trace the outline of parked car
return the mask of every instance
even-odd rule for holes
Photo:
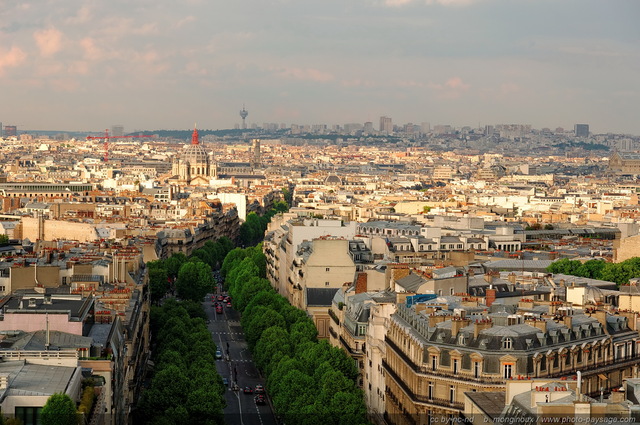
[[[244,394],[253,394],[254,390],[249,386],[245,386],[243,390]]]
[[[220,349],[217,349],[215,354],[216,358],[217,359],[221,359],[222,357],[222,353]]]
[[[255,403],[260,405],[264,405],[266,402],[265,396],[261,394],[259,394],[254,397]]]
[[[259,384],[255,386],[255,393],[258,394],[264,394],[265,392],[264,387],[261,385]]]
[[[222,378],[224,386],[228,386],[228,379],[225,377]]]

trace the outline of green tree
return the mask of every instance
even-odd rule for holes
[[[9,244],[9,239],[7,235],[5,234],[0,234],[0,246],[5,246]]]
[[[169,277],[174,278],[178,276],[179,271],[183,264],[187,261],[187,257],[182,253],[175,253],[165,261],[165,266],[167,270]]]
[[[184,299],[195,301],[201,301],[206,294],[212,292],[214,287],[214,282],[210,266],[202,262],[188,262],[183,264],[179,271],[176,283],[176,288],[180,297]]]
[[[549,266],[547,267],[547,271],[555,274],[559,273],[564,274],[575,275],[575,273],[582,264],[582,262],[565,258],[554,262]]]
[[[41,412],[41,421],[42,425],[77,425],[78,421],[78,416],[75,403],[67,394],[61,393],[55,393],[48,398]]]
[[[168,273],[166,269],[162,268],[148,268],[149,276],[149,285],[151,301],[157,303],[165,295],[169,288],[168,277]]]
[[[602,272],[606,264],[604,260],[588,260],[577,268],[575,275],[594,279],[601,279]]]
[[[271,370],[271,363],[273,363],[275,359],[279,359],[286,355],[290,355],[292,350],[291,349],[290,338],[287,331],[281,327],[274,326],[265,330],[260,337],[256,344],[255,353],[254,358],[257,366],[269,374]]]

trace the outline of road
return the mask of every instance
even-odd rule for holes
[[[216,345],[223,353],[223,358],[216,361],[218,373],[229,382],[225,396],[227,406],[224,410],[226,424],[233,425],[276,425],[277,422],[270,406],[269,399],[265,405],[256,405],[254,401],[254,395],[244,394],[242,388],[249,386],[254,389],[257,384],[265,385],[264,379],[260,375],[252,360],[240,323],[240,314],[231,307],[223,306],[223,314],[216,314],[210,293],[203,304],[209,322],[208,328]],[[241,390],[237,391],[232,390],[231,385],[236,381]]]

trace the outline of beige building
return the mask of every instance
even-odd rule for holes
[[[582,371],[583,391],[586,395],[596,395],[602,387],[606,393],[621,386],[625,378],[635,377],[640,360],[640,341],[636,327],[636,313],[620,313],[616,316],[601,310],[585,311],[568,309],[560,310],[562,303],[524,300],[515,308],[504,306],[502,311],[488,312],[486,306],[457,304],[453,298],[444,304],[440,299],[411,307],[399,304],[397,312],[391,316],[389,330],[386,337],[386,357],[383,362],[386,379],[386,420],[393,424],[429,424],[431,418],[461,414],[464,409],[464,394],[468,392],[503,392],[507,381],[530,378],[573,379],[577,371]]]

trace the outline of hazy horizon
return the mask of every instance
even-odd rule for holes
[[[591,0],[384,0],[304,2],[285,0],[233,2],[190,0],[181,2],[140,0],[134,3],[119,0],[91,5],[79,0],[60,2],[40,0],[3,3],[0,9],[0,88],[4,100],[0,105],[0,122],[22,130],[99,132],[114,125],[123,125],[125,130],[190,128],[195,120],[202,129],[231,129],[242,122],[238,113],[244,104],[249,113],[246,123],[340,124],[371,121],[377,130],[380,115],[390,116],[395,124],[424,122],[473,127],[500,124],[531,124],[533,128],[572,129],[576,123],[588,123],[592,132],[640,134],[637,116],[640,92],[637,76],[640,69],[640,29],[635,22],[640,13],[640,2],[633,0],[606,2]]]

